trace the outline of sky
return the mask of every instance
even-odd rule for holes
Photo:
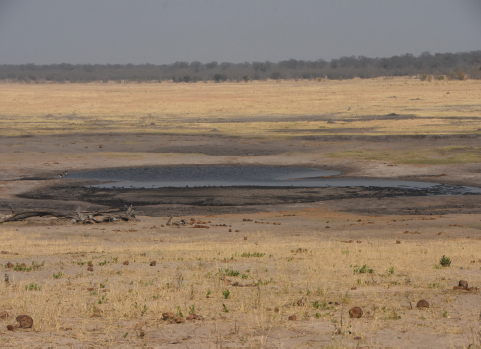
[[[293,58],[299,60],[328,60],[345,56],[387,57],[409,53],[417,56],[426,51],[433,53],[460,52],[481,50],[481,0],[40,0],[0,0],[0,64],[48,64],[61,63],[84,64],[169,64],[177,61],[224,62],[236,63],[258,61],[276,62]]]

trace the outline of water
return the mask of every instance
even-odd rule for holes
[[[428,195],[450,195],[481,194],[481,188],[447,185],[436,183],[403,181],[397,180],[330,178],[341,173],[338,171],[324,170],[309,168],[273,166],[180,166],[176,167],[130,168],[86,171],[65,175],[63,178],[105,181],[110,182],[91,186],[97,188],[110,188],[141,189],[173,187],[212,187],[245,186],[280,187],[380,187],[414,189],[425,190]]]

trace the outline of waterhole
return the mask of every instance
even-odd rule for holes
[[[441,183],[417,182],[396,180],[335,178],[341,173],[339,171],[297,167],[269,166],[174,166],[170,167],[134,168],[109,169],[85,171],[65,175],[64,178],[89,180],[96,180],[104,183],[90,185],[93,188],[128,189],[148,189],[172,187],[176,188],[189,187],[243,187],[248,186],[263,187],[372,187],[417,189],[425,191],[427,195],[452,195],[481,194],[481,188],[439,184]]]

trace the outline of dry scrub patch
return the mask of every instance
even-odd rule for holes
[[[9,314],[3,321],[2,344],[6,346],[40,344],[75,345],[220,345],[224,344],[281,346],[328,345],[444,345],[449,342],[465,345],[479,341],[479,290],[453,290],[460,280],[466,280],[470,287],[481,287],[481,241],[472,234],[470,239],[458,237],[460,228],[447,223],[459,222],[460,216],[442,220],[445,234],[427,240],[430,225],[442,224],[437,220],[414,218],[414,223],[425,224],[420,235],[405,235],[398,217],[366,217],[336,213],[328,215],[330,230],[319,229],[314,211],[300,212],[289,214],[271,214],[264,218],[283,224],[258,226],[259,215],[248,221],[237,215],[198,218],[212,223],[211,229],[194,229],[190,227],[161,227],[165,219],[142,217],[142,222],[118,224],[42,226],[19,224],[5,224],[0,227],[0,244],[7,253],[0,255],[8,281],[0,286],[0,310]],[[7,332],[7,325],[18,325],[14,318],[25,313],[34,319],[34,327]],[[349,310],[357,305],[363,312],[361,319],[349,318]],[[385,224],[385,236],[369,232],[378,224]],[[444,254],[453,262],[450,267],[443,268],[438,264]],[[227,233],[228,228],[214,226],[228,222],[240,233]],[[420,299],[429,301],[429,308],[415,308]],[[314,225],[296,229],[296,223],[308,220]]]

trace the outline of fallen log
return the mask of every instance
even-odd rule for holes
[[[137,221],[137,218],[135,217],[133,208],[131,205],[124,213],[120,213],[120,209],[112,209],[94,212],[89,212],[81,211],[81,207],[78,207],[74,215],[69,215],[62,212],[48,211],[30,211],[19,213],[12,213],[0,219],[0,223],[3,223],[17,221],[22,221],[28,218],[50,216],[65,219],[71,219],[73,223],[77,223],[90,224],[107,222],[124,221]],[[115,212],[119,212],[118,214],[114,214]]]
[[[48,216],[53,216],[57,217],[58,216],[55,212],[49,211],[28,211],[30,212],[17,213],[13,213],[2,218],[0,218],[0,223],[16,221],[20,221],[25,219],[27,218],[34,217],[39,216],[37,217]],[[62,216],[64,215],[59,215]]]

